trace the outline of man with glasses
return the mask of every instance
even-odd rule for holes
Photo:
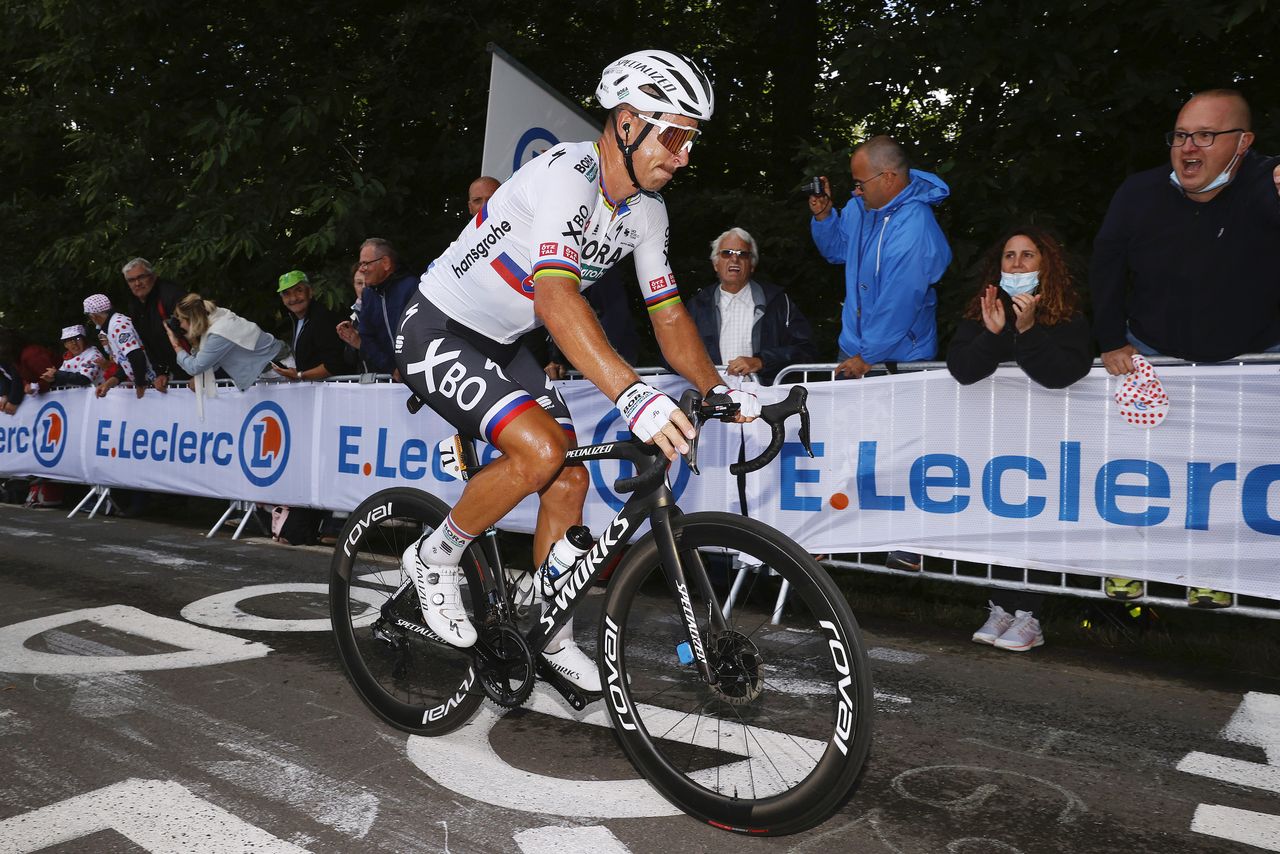
[[[1095,241],[1090,273],[1095,332],[1106,370],[1115,376],[1133,372],[1133,354],[1173,356],[1191,361],[1217,362],[1245,353],[1280,350],[1280,158],[1262,156],[1252,151],[1251,111],[1244,97],[1235,90],[1218,89],[1197,93],[1181,108],[1172,131],[1165,134],[1172,172],[1161,166],[1130,176],[1116,192]],[[1111,577],[1104,581],[1104,592],[1113,599],[1136,599],[1144,593],[1141,580]],[[1189,605],[1218,609],[1231,605],[1231,594],[1207,588],[1188,588]]]
[[[522,166],[493,196],[426,272],[398,330],[396,354],[405,383],[440,416],[463,433],[494,444],[502,454],[470,479],[445,523],[405,551],[401,564],[415,584],[427,626],[457,647],[470,647],[478,636],[459,600],[459,562],[467,545],[530,494],[540,495],[532,558],[539,564],[570,526],[581,523],[589,477],[581,465],[565,465],[565,454],[577,444],[571,415],[557,389],[518,338],[543,324],[571,362],[615,404],[622,421],[639,439],[656,444],[670,459],[687,451],[693,428],[669,396],[643,382],[611,346],[582,292],[631,254],[658,342],[666,358],[698,391],[730,394],[746,420],[760,413],[755,397],[725,389],[680,299],[668,258],[669,222],[659,191],[688,163],[699,122],[710,119],[715,101],[707,75],[687,57],[651,49],[627,55],[606,67],[595,94],[609,115],[596,141],[559,144]],[[548,643],[545,662],[583,691],[600,692],[596,665],[573,642],[572,623]]]
[[[1196,94],[1181,108],[1173,130],[1165,135],[1172,172],[1161,166],[1130,176],[1115,194],[1095,240],[1090,273],[1095,332],[1107,371],[1114,375],[1131,373],[1133,353],[1169,355],[1192,361],[1217,362],[1245,353],[1280,350],[1280,158],[1262,156],[1251,150],[1254,139],[1249,105],[1239,91],[1219,89]]]
[[[822,177],[823,194],[809,196],[812,235],[820,252],[831,264],[845,264],[846,291],[842,314],[837,377],[862,378],[873,365],[887,361],[912,361],[932,359],[936,351],[936,294],[933,288],[951,261],[951,251],[931,209],[949,196],[949,187],[934,174],[910,168],[903,147],[887,136],[875,136],[856,148],[851,159],[854,198],[840,211],[834,211],[829,182]]]
[[[391,242],[379,238],[369,238],[361,244],[357,270],[364,275],[364,289],[361,295],[357,329],[348,319],[336,325],[339,337],[352,347],[358,349],[366,365],[377,373],[391,374],[398,382],[401,378],[393,349],[396,328],[407,304],[415,292],[416,278],[408,272],[402,272],[399,258]]]
[[[761,383],[769,384],[781,368],[790,364],[816,361],[817,350],[812,341],[811,326],[797,305],[781,287],[755,279],[753,275],[759,262],[759,252],[755,239],[743,229],[734,227],[726,231],[711,242],[711,261],[719,282],[702,290],[689,301],[689,311],[710,357],[715,363],[725,365],[727,374],[738,376],[755,375]]]
[[[121,270],[131,294],[127,311],[155,372],[154,388],[163,393],[171,381],[186,382],[190,377],[177,363],[176,356],[164,327],[166,320],[171,317],[177,304],[186,294],[183,288],[171,281],[158,278],[151,263],[146,258],[134,257]]]

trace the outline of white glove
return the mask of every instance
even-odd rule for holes
[[[662,392],[638,380],[626,388],[618,397],[614,404],[634,435],[642,441],[650,442],[671,419],[672,414],[678,410],[677,404]]]
[[[711,390],[710,394],[723,394],[728,395],[731,401],[739,406],[739,413],[743,418],[752,419],[759,417],[761,410],[761,403],[756,395],[741,389],[731,389],[724,384],[714,386]]]

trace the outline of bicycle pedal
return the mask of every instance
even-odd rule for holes
[[[552,668],[539,656],[535,656],[537,677],[555,688],[565,699],[575,711],[582,711],[588,705],[603,697],[603,693],[586,692],[579,689],[558,672]]]

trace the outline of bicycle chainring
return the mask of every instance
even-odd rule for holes
[[[536,673],[532,654],[523,636],[512,623],[504,623],[481,628],[475,647],[476,660],[480,684],[485,693],[495,704],[507,708],[514,708],[523,704],[529,697],[536,681]]]

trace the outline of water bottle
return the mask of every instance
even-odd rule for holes
[[[555,543],[550,550],[546,559],[538,571],[542,596],[550,599],[569,577],[578,560],[591,548],[594,543],[590,530],[586,526],[576,525],[570,527],[562,538]]]

